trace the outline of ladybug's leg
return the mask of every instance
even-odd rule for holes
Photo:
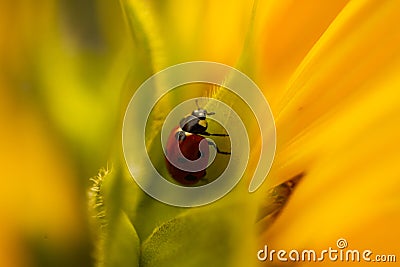
[[[226,134],[215,134],[206,132],[202,132],[201,134],[200,132],[200,135],[211,136],[224,136],[225,137],[230,135]]]
[[[176,140],[180,141],[179,142],[184,140],[186,137],[186,135],[184,131],[180,131],[176,132],[175,136]]]
[[[208,141],[208,144],[214,147],[217,151],[217,153],[226,155],[230,155],[231,153],[229,152],[221,151],[214,142]]]

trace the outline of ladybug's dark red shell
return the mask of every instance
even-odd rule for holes
[[[184,169],[189,169],[194,166],[197,171],[193,172],[181,169],[175,166],[166,158],[166,165],[169,172],[174,179],[180,183],[186,185],[190,185],[195,184],[206,175],[206,169],[209,157],[209,146],[204,137],[199,135],[184,132],[185,136],[182,140],[177,140],[176,133],[181,130],[179,127],[175,127],[171,132],[166,147],[166,152],[169,158],[185,167]],[[180,156],[179,149],[182,154],[184,158]],[[192,163],[195,159],[197,163]],[[203,153],[200,152],[200,146]],[[200,142],[205,139],[205,142]]]

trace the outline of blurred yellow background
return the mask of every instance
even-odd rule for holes
[[[122,51],[125,44],[129,41],[120,6],[118,1],[1,1],[0,6],[0,120],[1,124],[0,139],[2,170],[0,192],[0,266],[92,266],[92,246],[87,216],[86,192],[89,182],[88,178],[94,175],[100,167],[106,165],[112,145],[116,136],[120,110],[119,101],[122,85],[129,69],[127,65],[131,55],[128,50]]]

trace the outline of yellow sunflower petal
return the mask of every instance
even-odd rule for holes
[[[307,1],[259,1],[256,16],[255,28],[254,32],[257,40],[255,44],[257,53],[256,62],[259,71],[257,77],[260,84],[263,85],[263,89],[274,110],[278,100],[284,94],[287,82],[294,71],[335,18],[346,4],[349,0],[331,1],[305,0]]]
[[[365,91],[364,85],[382,77],[393,68],[399,68],[400,46],[400,32],[397,27],[393,27],[397,22],[400,9],[400,3],[393,1],[382,2],[378,1],[365,2],[357,1],[347,5],[316,44],[293,74],[286,93],[278,107],[276,121],[280,131],[280,142],[285,143],[291,138],[303,130],[313,122],[337,106],[348,97],[352,97],[361,94]]]
[[[312,160],[312,166],[302,165],[305,169],[306,176],[300,184],[283,216],[292,210],[296,214],[290,214],[310,221],[310,217],[306,216],[305,209],[310,208],[314,214],[335,216],[346,210],[350,213],[348,218],[356,216],[374,215],[367,210],[375,210],[381,207],[383,201],[388,201],[395,196],[395,191],[400,182],[396,177],[400,176],[400,171],[396,163],[400,157],[400,145],[396,141],[400,133],[400,129],[398,115],[400,111],[400,96],[393,88],[400,85],[400,79],[382,82],[376,85],[380,89],[372,92],[363,98],[356,104],[352,101],[348,101],[337,114],[324,123],[310,130],[290,146],[288,150],[303,151],[296,155],[298,159],[305,157]],[[293,224],[301,223],[301,221],[282,217],[275,227],[286,227],[288,223]],[[330,223],[332,227],[336,226],[337,220],[318,225],[322,228],[326,228]],[[304,232],[306,228],[313,232],[317,225],[307,226],[298,226]],[[359,207],[355,204],[346,209],[346,203],[358,203]],[[282,230],[270,230],[282,236]],[[322,230],[319,236],[323,235],[328,229]],[[321,203],[315,203],[315,199],[321,199]],[[400,201],[397,196],[394,201]],[[351,226],[351,223],[347,222],[347,226]],[[358,223],[361,220],[353,220]]]
[[[313,48],[292,77],[285,96],[280,103],[277,120],[278,136],[278,152],[269,185],[277,184],[299,173],[304,176],[280,216],[272,226],[267,228],[268,217],[258,223],[264,233],[260,237],[260,246],[266,244],[272,249],[312,249],[319,251],[332,247],[337,249],[336,242],[339,238],[346,238],[349,249],[368,250],[373,252],[372,258],[379,254],[389,255],[397,252],[397,226],[400,222],[399,210],[400,198],[397,192],[400,185],[398,164],[400,157],[400,146],[397,140],[400,135],[400,90],[400,79],[398,75],[400,68],[400,31],[395,27],[400,7],[399,3],[392,1],[355,1],[348,4]],[[348,263],[324,261],[324,266],[340,266]]]
[[[367,94],[374,90],[380,90],[380,82],[388,78],[400,69],[400,54],[398,48],[400,44],[400,31],[390,26],[395,23],[400,6],[397,2],[389,2],[379,5],[380,2],[367,3],[357,2],[348,5],[337,18],[304,60],[293,76],[285,96],[281,101],[281,105],[274,110],[278,113],[276,119],[278,139],[278,152],[270,180],[272,184],[277,184],[303,171],[310,166],[311,162],[318,157],[321,149],[325,149],[325,144],[314,142],[300,149],[294,145],[298,138],[316,127],[320,127],[327,120],[333,116],[336,116],[346,102],[357,103]],[[362,120],[372,115],[363,113],[356,121]],[[395,87],[391,86],[389,91],[396,91]],[[389,106],[383,100],[382,105]],[[314,151],[318,153],[309,152]]]

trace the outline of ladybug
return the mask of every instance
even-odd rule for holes
[[[166,153],[165,157],[167,170],[175,180],[184,185],[192,185],[197,183],[205,176],[209,158],[209,146],[213,146],[219,154],[230,155],[230,152],[220,151],[214,142],[208,142],[204,136],[230,136],[227,134],[215,134],[207,132],[208,123],[206,119],[208,115],[214,115],[216,112],[209,112],[206,110],[199,107],[196,100],[197,109],[192,111],[192,113],[181,119],[179,126],[176,126],[171,132],[168,139],[166,147]]]

